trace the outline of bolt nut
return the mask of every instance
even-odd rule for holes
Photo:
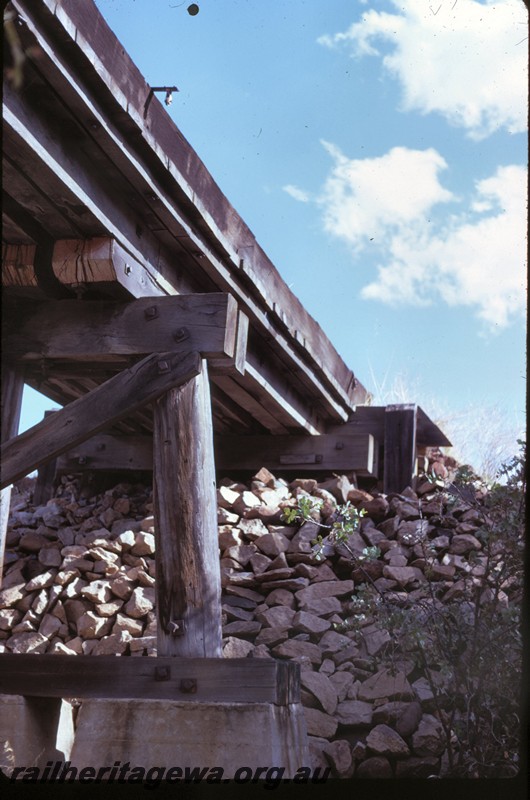
[[[156,306],[151,306],[147,308],[146,308],[144,312],[144,315],[147,320],[153,319],[157,317],[158,315],[158,310]]]
[[[176,330],[173,336],[176,342],[179,342],[184,340],[188,338],[189,334],[188,330],[185,328],[181,328],[177,330]]]
[[[161,373],[169,371],[170,367],[169,363],[167,361],[163,360],[158,362],[158,371]]]
[[[170,680],[171,674],[171,670],[169,666],[156,666],[155,669],[155,680],[160,682],[162,681],[166,681]]]

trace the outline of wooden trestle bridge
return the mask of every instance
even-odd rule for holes
[[[159,697],[168,657],[211,659],[221,656],[220,587],[216,516],[216,472],[267,468],[280,473],[354,472],[358,478],[376,479],[385,491],[401,491],[411,480],[418,449],[450,443],[418,406],[370,407],[366,390],[292,292],[175,125],[91,0],[13,0],[14,28],[26,57],[21,88],[5,80],[3,104],[3,212],[2,481],[5,500],[11,483],[57,458],[70,468],[152,469],[155,493],[159,665],[135,666],[150,659],[131,659],[128,696]],[[87,689],[87,658],[0,656],[3,692],[81,696]],[[29,431],[17,435],[24,382],[63,406]],[[256,681],[269,682],[271,702],[291,702],[295,692],[277,689],[278,665],[271,661],[253,672],[242,663],[235,681],[244,697],[256,696]],[[92,674],[91,693],[120,696],[103,666]],[[63,679],[35,684],[35,668],[43,673],[67,661]],[[139,675],[149,667],[152,678]]]

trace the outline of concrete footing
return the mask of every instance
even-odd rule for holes
[[[299,768],[311,766],[305,722],[301,704],[278,706],[271,703],[201,703],[155,700],[98,700],[84,700],[78,716],[75,740],[70,757],[71,766],[78,769],[120,766],[143,767],[146,771],[153,768],[222,768],[224,779],[231,779],[243,768],[282,768],[284,778],[293,777]]]
[[[14,766],[35,767],[44,767],[48,761],[65,761],[69,759],[74,737],[73,710],[71,705],[64,700],[53,698],[25,698],[20,696],[0,695],[0,768],[5,775],[9,775]]]

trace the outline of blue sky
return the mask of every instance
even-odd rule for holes
[[[286,280],[364,384],[382,395],[397,383],[408,385],[413,396],[393,399],[420,403],[429,413],[447,415],[478,406],[522,426],[525,406],[525,372],[527,93],[527,12],[522,0],[373,0],[201,0],[198,16],[187,14],[188,3],[177,0],[97,0],[96,5],[151,85],[177,85],[180,90],[167,110]],[[22,429],[42,417],[42,408],[35,401],[25,402]]]

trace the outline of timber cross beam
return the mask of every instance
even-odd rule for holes
[[[219,366],[236,364],[240,371],[244,366],[248,321],[231,295],[223,293],[208,293],[157,297],[146,297],[126,302],[62,300],[33,303],[28,308],[8,307],[3,312],[3,346],[10,359],[20,364],[42,363],[47,360],[54,362],[105,362],[155,353],[171,352],[175,354],[184,354],[195,351],[212,360]]]
[[[271,703],[284,706],[300,702],[300,667],[298,663],[271,659],[237,659],[157,657],[136,658],[109,656],[2,654],[0,658],[0,683],[3,693],[29,697],[135,699],[172,700],[195,702],[254,703]]]

